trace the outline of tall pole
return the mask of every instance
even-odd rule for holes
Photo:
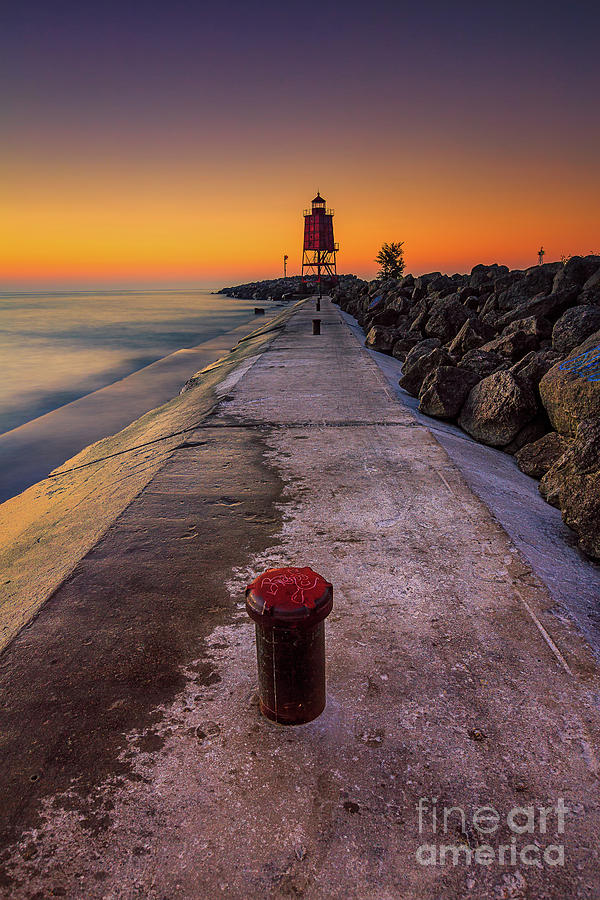
[[[283,258],[284,270],[284,278],[288,277],[287,276],[287,265],[288,255],[284,254]]]

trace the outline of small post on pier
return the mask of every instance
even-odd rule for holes
[[[316,318],[312,320],[312,331],[313,335],[320,335],[321,331],[320,329],[321,323],[321,319]]]
[[[326,704],[325,649],[324,621],[333,608],[333,586],[310,568],[287,567],[267,570],[246,588],[246,610],[255,623],[259,688],[260,711],[269,719],[283,725],[301,724],[312,721],[322,713]]]

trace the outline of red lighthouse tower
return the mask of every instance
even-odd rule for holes
[[[320,286],[323,273],[330,281],[335,281],[337,277],[336,270],[336,253],[339,248],[338,244],[334,242],[333,223],[334,210],[326,208],[325,200],[318,193],[312,201],[312,209],[304,211],[304,235],[302,269],[302,278],[316,276]]]

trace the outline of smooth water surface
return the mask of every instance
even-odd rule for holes
[[[117,380],[179,349],[192,347],[233,329],[254,316],[254,303],[199,291],[125,291],[121,292],[74,293],[0,294],[0,434],[5,432]]]

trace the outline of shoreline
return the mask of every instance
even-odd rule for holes
[[[0,568],[3,573],[3,589],[0,595],[0,653],[36,614],[82,558],[93,547],[119,515],[153,478],[173,452],[219,403],[229,384],[260,356],[283,327],[299,304],[295,304],[253,330],[249,329],[231,350],[213,361],[186,383],[188,387],[164,404],[152,409],[117,432],[87,446],[23,492],[0,504]]]
[[[136,370],[0,434],[0,504],[10,499],[37,482],[67,459],[91,444],[119,431],[147,412],[169,401],[192,375],[219,358],[248,333],[259,327],[256,316],[232,329],[189,348],[180,348]],[[277,309],[269,312],[259,322],[270,321],[277,315]]]
[[[180,350],[196,348],[254,319],[254,304],[197,291],[180,293],[133,291],[128,294],[115,290],[97,294],[68,293],[19,295],[0,295],[0,354],[4,363],[4,379],[0,392],[0,436],[127,377]]]

